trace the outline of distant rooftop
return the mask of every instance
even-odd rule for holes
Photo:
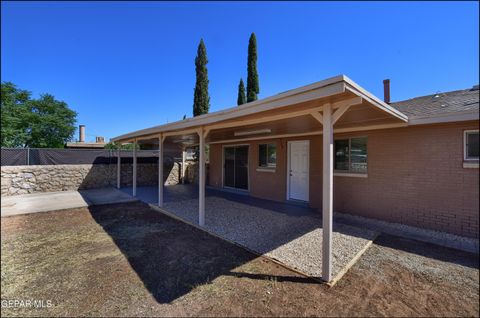
[[[402,101],[389,104],[409,117],[433,117],[441,115],[479,111],[479,85],[476,85],[471,88],[462,90],[438,93],[430,95],[418,97]]]
[[[65,148],[73,148],[92,149],[102,149],[105,147],[106,143],[104,142],[67,142],[65,146]]]

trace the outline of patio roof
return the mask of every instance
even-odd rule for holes
[[[407,116],[398,110],[385,103],[344,75],[340,75],[263,99],[215,112],[163,125],[156,126],[132,132],[113,138],[112,141],[119,142],[131,142],[135,139],[154,139],[161,133],[165,136],[179,136],[171,142],[191,144],[197,143],[197,130],[202,127],[211,132],[207,139],[207,143],[231,139],[236,139],[234,127],[240,127],[244,130],[259,130],[263,133],[247,135],[253,138],[265,135],[265,129],[270,129],[269,136],[274,137],[278,135],[310,133],[316,131],[321,134],[322,126],[312,113],[321,111],[324,104],[331,103],[333,109],[344,107],[341,120],[336,123],[336,128],[340,130],[347,130],[357,127],[365,127],[374,125],[397,124],[405,124],[408,120]],[[270,124],[266,125],[267,120]]]

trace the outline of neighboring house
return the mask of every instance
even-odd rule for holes
[[[79,125],[79,138],[77,142],[68,142],[65,144],[65,148],[78,149],[104,149],[106,144],[104,140],[104,137],[98,136],[96,138],[95,142],[85,142],[85,125]]]
[[[389,81],[385,80],[385,101],[380,100],[345,76],[332,78],[243,105],[177,122],[132,132],[112,139],[121,142],[133,142],[144,139],[160,140],[164,143],[209,145],[209,186],[221,189],[234,189],[256,197],[277,201],[303,201],[323,212],[324,226],[324,253],[328,253],[332,212],[340,212],[447,232],[469,237],[479,238],[479,86],[468,89],[431,95],[389,104]],[[200,182],[199,223],[204,223],[203,186]],[[205,180],[205,171],[200,164],[200,180]]]

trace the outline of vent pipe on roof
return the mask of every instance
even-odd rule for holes
[[[388,104],[390,104],[390,79],[385,79],[383,80],[384,88],[384,102]]]
[[[79,142],[85,142],[85,125],[79,125]]]

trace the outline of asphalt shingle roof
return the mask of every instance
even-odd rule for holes
[[[438,93],[431,95],[413,98],[408,100],[391,103],[391,106],[397,109],[409,117],[433,117],[450,113],[456,113],[468,111],[479,111],[479,92],[478,85],[469,89]]]

